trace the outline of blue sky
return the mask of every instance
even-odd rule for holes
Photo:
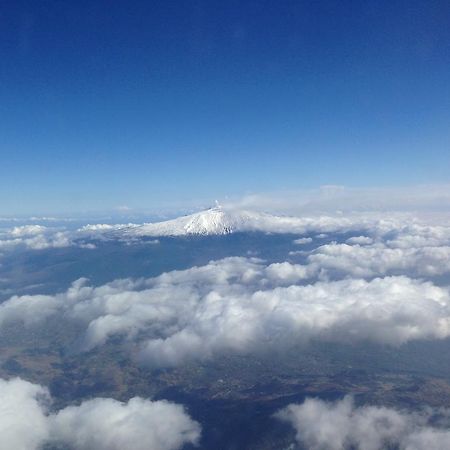
[[[19,1],[4,1],[0,7],[0,196],[0,214],[57,213],[112,209],[121,205],[142,209],[262,191],[304,189],[326,184],[353,186],[391,186],[449,182],[450,154],[450,3],[446,1],[169,1]]]

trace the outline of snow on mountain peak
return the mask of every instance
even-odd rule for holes
[[[186,216],[180,217],[175,219],[157,223],[148,223],[136,228],[132,230],[133,234],[138,235],[158,236],[195,235],[223,235],[243,231],[254,231],[258,229],[257,223],[266,215],[258,213],[232,209],[224,209],[219,205],[213,208]]]
[[[185,224],[184,228],[187,234],[228,234],[237,231],[242,231],[248,228],[254,216],[248,212],[236,211],[231,210],[225,211],[219,206],[202,212],[192,215],[189,221]]]

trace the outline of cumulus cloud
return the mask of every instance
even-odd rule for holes
[[[41,323],[47,318],[62,311],[62,300],[61,296],[39,295],[25,295],[23,296],[13,296],[8,300],[0,304],[0,326],[17,321],[23,322],[26,326],[30,326]]]
[[[131,224],[115,225],[104,224],[86,225],[78,229],[62,227],[52,227],[36,224],[28,224],[26,225],[19,225],[12,228],[0,229],[0,250],[6,251],[18,248],[24,248],[30,250],[40,250],[52,248],[77,247],[81,248],[92,249],[96,248],[95,244],[89,241],[93,239],[100,240],[112,239],[121,240],[121,236],[113,234],[125,228],[129,229],[135,225]]]
[[[370,280],[348,278],[335,281],[318,281],[311,284],[295,284],[309,278],[308,267],[283,263],[267,265],[261,260],[235,257],[212,262],[204,266],[166,273],[154,278],[143,280],[120,280],[97,287],[88,286],[87,280],[79,280],[66,292],[53,296],[31,296],[13,297],[0,306],[0,324],[20,320],[31,326],[54,314],[59,314],[66,320],[75,320],[84,325],[83,350],[89,350],[106,342],[109,337],[116,335],[139,343],[142,361],[156,367],[176,366],[188,360],[206,358],[225,352],[248,352],[284,348],[294,342],[303,342],[313,339],[351,341],[369,340],[374,342],[399,345],[414,339],[441,339],[450,335],[450,310],[448,289],[403,276],[377,278]]]
[[[10,380],[0,380],[0,448],[19,450],[42,450],[47,443],[64,444],[75,450],[176,450],[188,443],[197,444],[200,436],[201,426],[191,419],[182,406],[166,401],[152,401],[135,397],[126,402],[105,398],[98,398],[85,401],[77,406],[69,406],[57,412],[49,413],[50,397],[47,388],[17,378]]]
[[[319,273],[337,276],[370,277],[406,273],[410,276],[435,276],[450,272],[450,246],[440,247],[400,248],[392,248],[382,244],[367,246],[331,243],[320,247],[308,257],[308,265],[310,270]]]
[[[40,225],[24,225],[20,226],[17,226],[11,229],[0,232],[0,249],[3,250],[13,249],[17,247],[23,247],[34,250],[38,250],[50,248],[57,248],[68,247],[74,245],[69,232],[57,230]]]
[[[21,226],[17,226],[13,228],[10,232],[11,237],[16,237],[31,236],[40,234],[44,233],[47,229],[47,227],[40,225],[25,225]]]
[[[410,277],[433,277],[450,273],[450,227],[442,225],[427,225],[400,220],[396,222],[388,222],[380,221],[372,227],[368,226],[366,230],[366,235],[357,234],[347,239],[345,243],[331,242],[319,246],[308,252],[301,250],[296,250],[289,252],[289,256],[302,255],[306,256],[302,267],[311,277],[315,276],[324,279],[336,279],[344,277],[372,278],[388,275],[406,275]]]
[[[93,239],[98,240],[128,240],[121,235],[116,233],[125,229],[130,229],[138,225],[131,224],[102,224],[86,225],[78,229],[69,229],[65,227],[52,227],[36,224],[19,225],[12,228],[4,229],[0,229],[0,250],[12,250],[18,248],[23,248],[31,250],[40,250],[52,248],[77,247],[91,249],[96,248],[95,244],[89,241]]]
[[[384,407],[372,406],[356,407],[351,397],[347,396],[342,400],[331,403],[316,399],[308,399],[302,404],[292,404],[277,413],[276,417],[291,424],[296,432],[296,439],[299,444],[310,450],[343,450],[347,449],[376,450],[384,448],[398,448],[402,450],[435,450],[447,448],[450,437],[449,411],[428,409],[420,412],[411,412]],[[441,418],[440,427],[431,425],[432,418],[436,423],[436,415]]]
[[[43,444],[48,438],[49,434],[47,414],[47,408],[50,399],[49,394],[47,389],[39,385],[30,383],[20,379],[4,380],[0,379],[0,448],[4,449],[25,450],[36,450],[41,449]]]
[[[373,243],[373,239],[369,237],[365,236],[355,236],[350,238],[346,240],[346,242],[351,245],[355,244],[362,245],[368,245]]]
[[[415,224],[403,225],[397,224],[397,226],[389,228],[378,227],[368,231],[372,236],[355,236],[347,239],[346,243],[338,243],[334,242],[318,247],[308,256],[307,263],[312,271],[313,265],[317,273],[333,272],[341,275],[349,275],[355,277],[365,277],[382,276],[388,274],[404,274],[415,277],[423,277],[441,275],[450,272],[450,227],[439,225],[425,225]]]
[[[314,240],[310,237],[303,237],[305,238],[300,238],[293,240],[294,244],[302,245],[303,244],[311,243]]]
[[[52,440],[70,445],[77,450],[121,450],[125,449],[134,450],[176,450],[188,443],[197,444],[200,436],[200,425],[189,417],[182,406],[165,401],[152,401],[134,397],[125,403],[112,399],[99,398],[86,401],[77,406],[70,406],[49,417],[50,432]]]
[[[105,232],[118,231],[125,229],[136,227],[137,225],[132,223],[124,224],[103,224],[89,224],[85,225],[77,230],[78,234],[85,234],[94,236]]]

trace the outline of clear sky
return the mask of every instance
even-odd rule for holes
[[[191,1],[7,0],[0,3],[0,214],[47,213],[110,209],[122,205],[140,208],[255,192],[312,187],[330,183],[351,186],[410,185],[420,183],[449,183],[450,174],[450,2],[445,0],[325,1],[235,1],[195,0]]]

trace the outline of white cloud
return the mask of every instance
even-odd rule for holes
[[[365,236],[355,236],[350,238],[346,240],[346,242],[351,245],[357,244],[360,245],[368,245],[373,243],[373,239],[369,237]]]
[[[345,277],[361,277],[366,278],[389,275],[406,275],[412,277],[431,277],[450,273],[450,227],[441,225],[425,225],[404,220],[386,223],[380,220],[375,226],[366,228],[367,235],[358,235],[348,238],[345,243],[332,242],[318,247],[308,253],[300,252],[307,255],[305,268],[311,276],[316,275],[323,279]],[[291,255],[299,254],[291,251]]]
[[[129,223],[130,224],[89,224],[85,225],[77,230],[80,234],[87,233],[93,233],[109,231],[116,231],[135,226],[137,225],[133,224]]]
[[[305,238],[300,238],[293,241],[295,245],[296,244],[299,245],[310,243],[314,240],[310,237],[303,237]]]
[[[177,450],[187,443],[197,444],[200,436],[200,425],[189,417],[182,406],[165,401],[152,401],[135,397],[124,403],[113,399],[99,398],[86,401],[77,406],[70,406],[49,417],[51,440],[70,445],[77,450]]]
[[[20,379],[13,379],[8,381],[0,379],[0,449],[29,450],[39,450],[47,439],[49,434],[47,418],[47,406],[50,397],[46,388]]]
[[[98,398],[82,402],[79,406],[69,406],[55,413],[49,413],[48,407],[51,400],[47,388],[17,378],[10,380],[0,380],[0,448],[19,450],[41,450],[46,443],[64,444],[75,450],[177,450],[187,443],[197,444],[200,436],[200,425],[190,418],[182,406],[164,400],[152,401],[135,397],[126,402],[105,398]]]
[[[332,403],[316,399],[308,399],[302,404],[292,404],[277,413],[276,417],[291,424],[296,431],[296,438],[298,443],[311,450],[343,450],[347,449],[374,450],[393,447],[402,450],[436,450],[449,448],[450,436],[450,424],[448,420],[449,411],[434,411],[430,409],[416,413],[384,407],[370,406],[355,407],[351,397],[346,397],[342,400]],[[442,415],[445,423],[438,427],[430,425],[432,415]]]
[[[60,231],[40,225],[21,225],[8,230],[0,232],[0,249],[4,250],[13,249],[17,247],[24,247],[33,250],[38,250],[50,248],[59,248],[72,246],[74,244],[68,231]]]
[[[314,268],[317,273],[328,274],[336,276],[368,277],[381,276],[388,274],[407,274],[411,276],[432,276],[450,273],[450,246],[430,247],[393,248],[381,243],[364,246],[332,243],[318,247],[307,259],[307,265],[312,272]]]
[[[13,228],[10,232],[11,237],[16,237],[31,236],[41,234],[47,231],[47,227],[39,225],[25,225],[21,226],[17,226]]]
[[[63,307],[62,302],[62,296],[58,295],[54,296],[46,295],[26,295],[22,296],[13,296],[8,300],[0,304],[0,327],[7,323],[11,323],[17,321],[23,322],[26,326],[30,326],[41,323],[47,318],[62,311]]]

